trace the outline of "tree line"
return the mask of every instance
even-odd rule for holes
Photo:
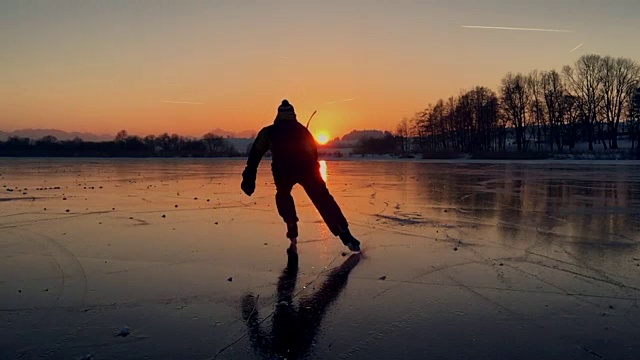
[[[594,150],[594,144],[599,144],[604,149],[619,149],[619,138],[626,137],[631,143],[631,147],[640,150],[638,144],[640,132],[640,67],[631,59],[590,54],[582,56],[572,65],[564,66],[561,71],[533,71],[527,74],[509,73],[504,76],[497,92],[483,86],[479,86],[446,99],[441,99],[416,113],[413,118],[405,118],[397,125],[398,149],[404,153],[415,147],[421,152],[435,151],[454,151],[467,153],[484,152],[500,152],[512,147],[521,152],[530,150],[539,151],[561,152],[574,149],[578,142],[588,143],[589,150]]]
[[[61,141],[52,136],[45,136],[36,140],[12,136],[6,141],[0,142],[0,156],[39,156],[62,157],[211,157],[240,156],[239,151],[226,139],[212,133],[207,133],[200,139],[165,133],[157,136],[153,135],[142,137],[129,135],[125,130],[120,130],[112,141],[94,142],[86,142],[79,138]]]

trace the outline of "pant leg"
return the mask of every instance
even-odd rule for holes
[[[303,187],[323,219],[333,234],[337,236],[348,228],[348,223],[340,208],[330,193],[319,171],[314,171],[301,179],[300,183]]]
[[[297,223],[298,219],[293,198],[291,194],[292,187],[295,185],[295,180],[289,177],[282,177],[274,177],[274,181],[276,186],[276,194],[275,196],[277,209],[279,214],[283,219],[285,223]]]

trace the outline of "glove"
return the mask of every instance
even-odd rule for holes
[[[251,196],[255,190],[256,172],[249,169],[245,169],[242,174],[243,179],[241,184],[241,188],[244,193],[249,196]]]
[[[241,188],[244,193],[249,196],[251,196],[255,190],[255,181],[252,181],[254,182],[244,179],[243,180],[241,184]]]

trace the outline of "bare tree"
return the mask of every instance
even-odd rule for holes
[[[563,124],[564,128],[564,134],[566,137],[569,150],[573,150],[578,139],[578,132],[579,122],[582,116],[581,108],[578,105],[578,101],[574,95],[565,94],[562,101],[564,106],[565,115]]]
[[[420,150],[424,150],[424,145],[425,137],[422,131],[422,111],[417,111],[411,118],[411,130],[416,137],[416,144]]]
[[[537,70],[533,70],[530,74],[526,76],[526,88],[529,93],[530,102],[529,105],[528,110],[530,114],[529,119],[531,119],[530,134],[529,139],[534,138],[539,150],[541,145],[544,141],[543,137],[546,137],[545,117],[544,115],[543,98],[541,90],[541,77]]]
[[[126,130],[121,130],[116,134],[115,138],[115,142],[124,142],[129,136]]]
[[[459,96],[456,107],[454,111],[454,114],[458,136],[458,141],[461,151],[466,152],[472,152],[471,143],[473,136],[474,108],[472,96],[471,92],[464,92]]]
[[[169,140],[170,148],[178,154],[180,154],[181,151],[185,143],[185,139],[181,136],[175,133],[170,136]]]
[[[447,141],[446,118],[444,101],[440,98],[432,108],[429,117],[429,122],[432,126],[434,146],[434,148],[438,148],[445,149],[448,147]]]
[[[530,103],[530,97],[527,91],[526,80],[524,76],[520,73],[516,74],[509,73],[501,80],[500,94],[500,98],[502,106],[501,110],[506,118],[512,125],[515,129],[517,151],[526,150],[525,135],[527,113],[527,109]]]
[[[577,103],[581,110],[584,116],[586,134],[589,145],[589,150],[593,150],[594,134],[594,127],[598,122],[598,114],[603,102],[602,89],[602,76],[600,76],[602,57],[598,55],[592,54],[580,57],[573,66],[575,67],[567,66],[563,67],[563,73],[570,93],[576,97]]]
[[[633,91],[637,86],[640,75],[640,68],[634,61],[624,58],[613,58],[608,56],[601,59],[602,63],[600,75],[602,86],[604,111],[607,123],[607,128],[609,136],[609,145],[613,150],[618,148],[617,138],[620,119]]]
[[[493,140],[497,124],[498,100],[496,94],[488,88],[479,86],[469,92],[472,98],[473,114],[473,133],[471,143],[471,151],[479,150],[488,151],[494,150],[494,146]]]
[[[203,140],[206,146],[207,150],[210,154],[215,154],[219,153],[223,150],[225,143],[225,139],[221,136],[209,132],[203,136]]]
[[[397,126],[397,131],[396,129],[397,134],[401,141],[401,152],[406,153],[410,150],[410,146],[411,128],[409,119],[405,117],[400,122]]]
[[[458,124],[457,126],[458,119],[456,117],[456,110],[460,99],[451,95],[444,104],[444,113],[447,131],[448,133],[448,144],[446,148],[461,149],[462,145],[460,139],[456,136]]]
[[[566,110],[565,95],[565,90],[560,75],[554,70],[543,72],[541,76],[541,84],[545,107],[549,122],[549,140],[550,150],[553,151],[554,141],[557,146],[558,150],[562,152],[563,148],[562,135],[564,131],[563,127]]]
[[[415,113],[412,121],[413,131],[417,137],[417,144],[421,151],[426,150],[427,146],[427,134],[425,130],[426,128],[426,123],[429,111],[429,108],[421,110]]]

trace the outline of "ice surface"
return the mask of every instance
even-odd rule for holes
[[[258,359],[262,358],[381,359],[496,358],[640,359],[640,167],[638,163],[454,162],[327,161],[327,184],[363,245],[363,254],[352,255],[331,235],[301,188],[293,189],[301,220],[297,254],[287,252],[286,228],[276,212],[268,159],[260,168],[255,195],[249,199],[239,189],[243,160],[141,159],[1,159],[0,170],[0,359],[43,358],[75,359],[91,354],[91,359]],[[127,337],[114,336],[126,325],[133,329]]]

